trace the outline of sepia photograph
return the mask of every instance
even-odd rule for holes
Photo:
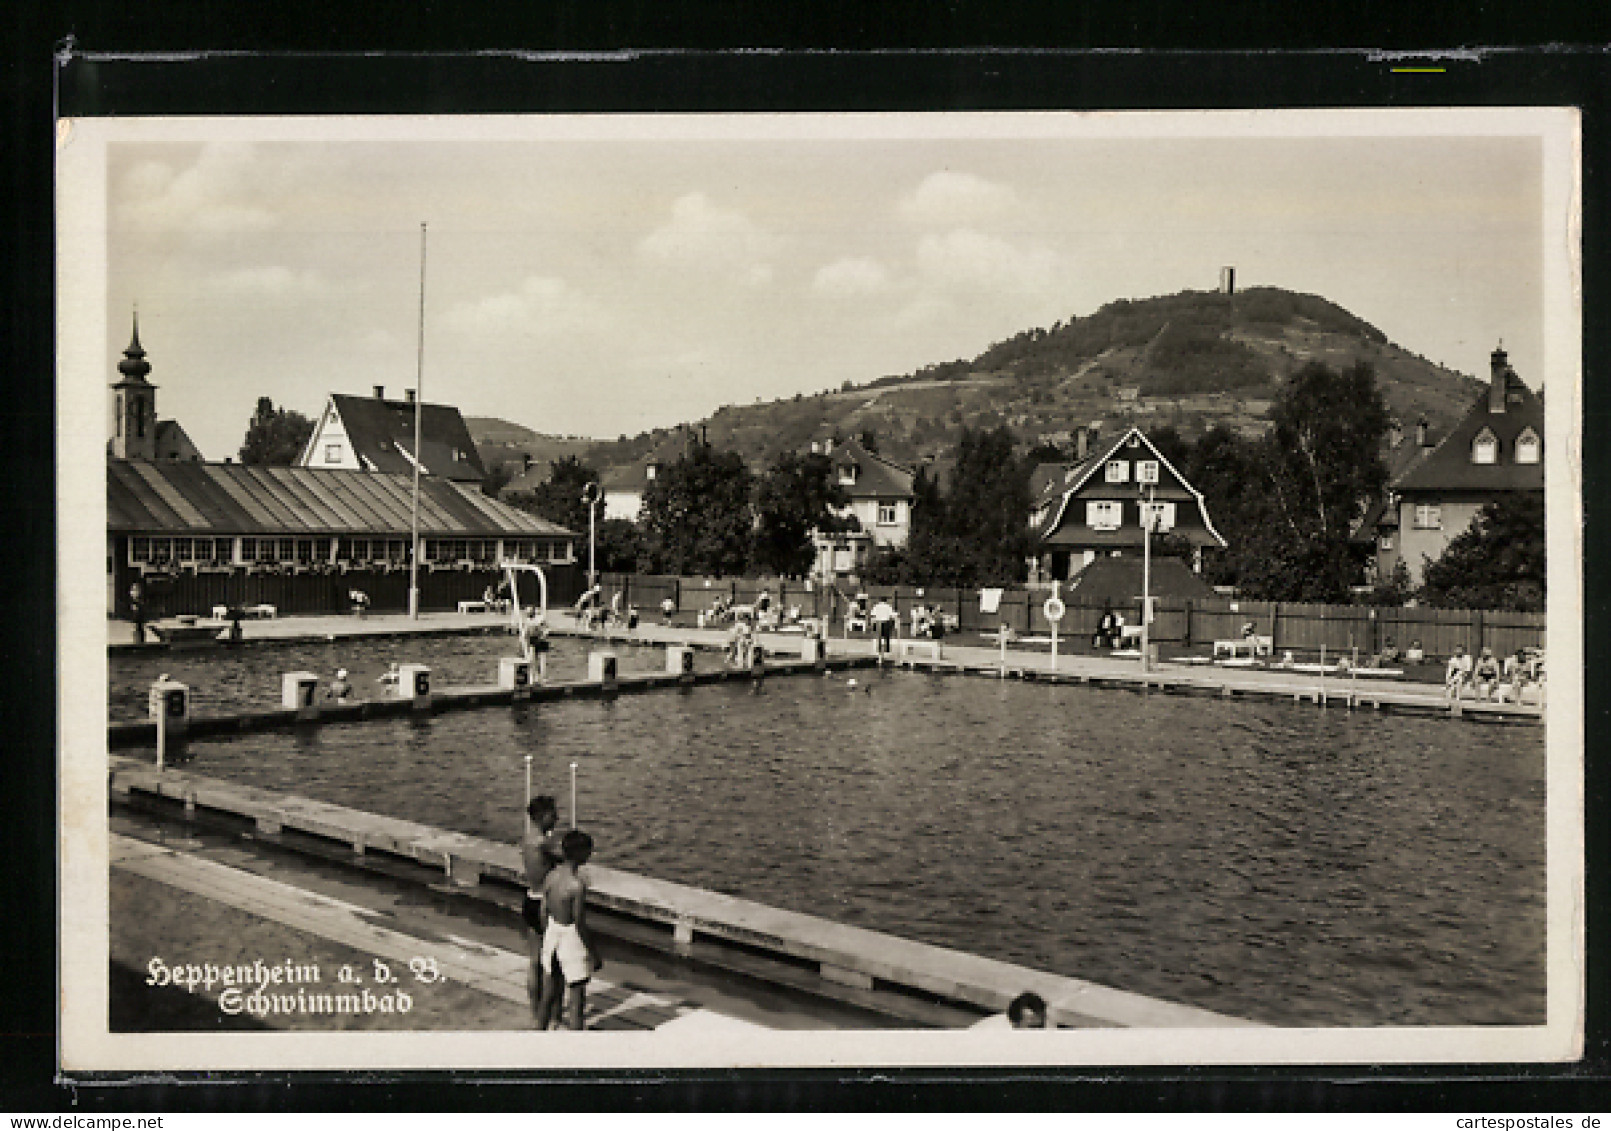
[[[1178,112],[62,118],[57,129],[59,642],[62,1068],[69,1073],[205,1069],[781,1067],[1562,1062],[1583,1055],[1582,398],[1578,116],[1568,108]]]

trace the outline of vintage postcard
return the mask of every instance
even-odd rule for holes
[[[61,1069],[96,1071],[1550,1062],[1582,1056],[1584,987],[1579,150],[1571,109],[64,119],[58,124],[60,642]]]

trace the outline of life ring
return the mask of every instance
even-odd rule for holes
[[[1048,621],[1058,622],[1064,617],[1066,610],[1064,603],[1058,596],[1052,596],[1047,599],[1043,606],[1043,612]]]

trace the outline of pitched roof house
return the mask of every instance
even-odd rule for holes
[[[1098,557],[1142,555],[1145,522],[1150,522],[1155,533],[1184,537],[1194,548],[1194,569],[1201,569],[1201,549],[1227,545],[1213,525],[1202,496],[1138,428],[1130,428],[1110,443],[1098,446],[1083,460],[1067,464],[1043,465],[1032,478],[1031,525],[1037,548],[1037,573],[1047,580],[1069,580]]]
[[[827,455],[832,463],[834,480],[849,498],[848,504],[839,510],[840,517],[852,515],[858,520],[860,531],[834,534],[815,532],[812,537],[817,554],[812,576],[827,579],[857,574],[875,548],[904,546],[909,539],[916,470],[869,451],[855,439],[839,443],[829,440],[812,448]]]
[[[1503,347],[1492,352],[1490,384],[1463,419],[1436,447],[1401,474],[1392,484],[1387,509],[1378,524],[1378,568],[1390,574],[1400,560],[1407,566],[1412,582],[1419,585],[1426,564],[1440,557],[1451,541],[1466,530],[1487,503],[1510,492],[1543,492],[1545,483],[1543,459],[1544,417],[1542,397],[1532,392],[1510,366]]]
[[[407,390],[403,401],[385,400],[384,386],[375,386],[371,398],[332,393],[298,462],[298,466],[412,474],[414,463],[415,407],[413,390]],[[460,412],[454,406],[423,403],[421,408],[421,473],[464,483],[478,484],[486,478],[485,468]]]

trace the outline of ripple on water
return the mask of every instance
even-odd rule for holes
[[[580,818],[599,841],[599,862],[1262,1021],[1299,1024],[1543,1022],[1543,730],[1499,728],[1292,705],[871,672],[873,695],[848,695],[839,680],[772,679],[761,696],[738,684],[598,701],[564,700],[513,710],[487,710],[192,744],[197,770],[508,841],[518,837],[526,753],[539,790],[557,794],[569,813],[569,762],[578,762]],[[1490,988],[1478,998],[1463,989],[1476,981]]]

